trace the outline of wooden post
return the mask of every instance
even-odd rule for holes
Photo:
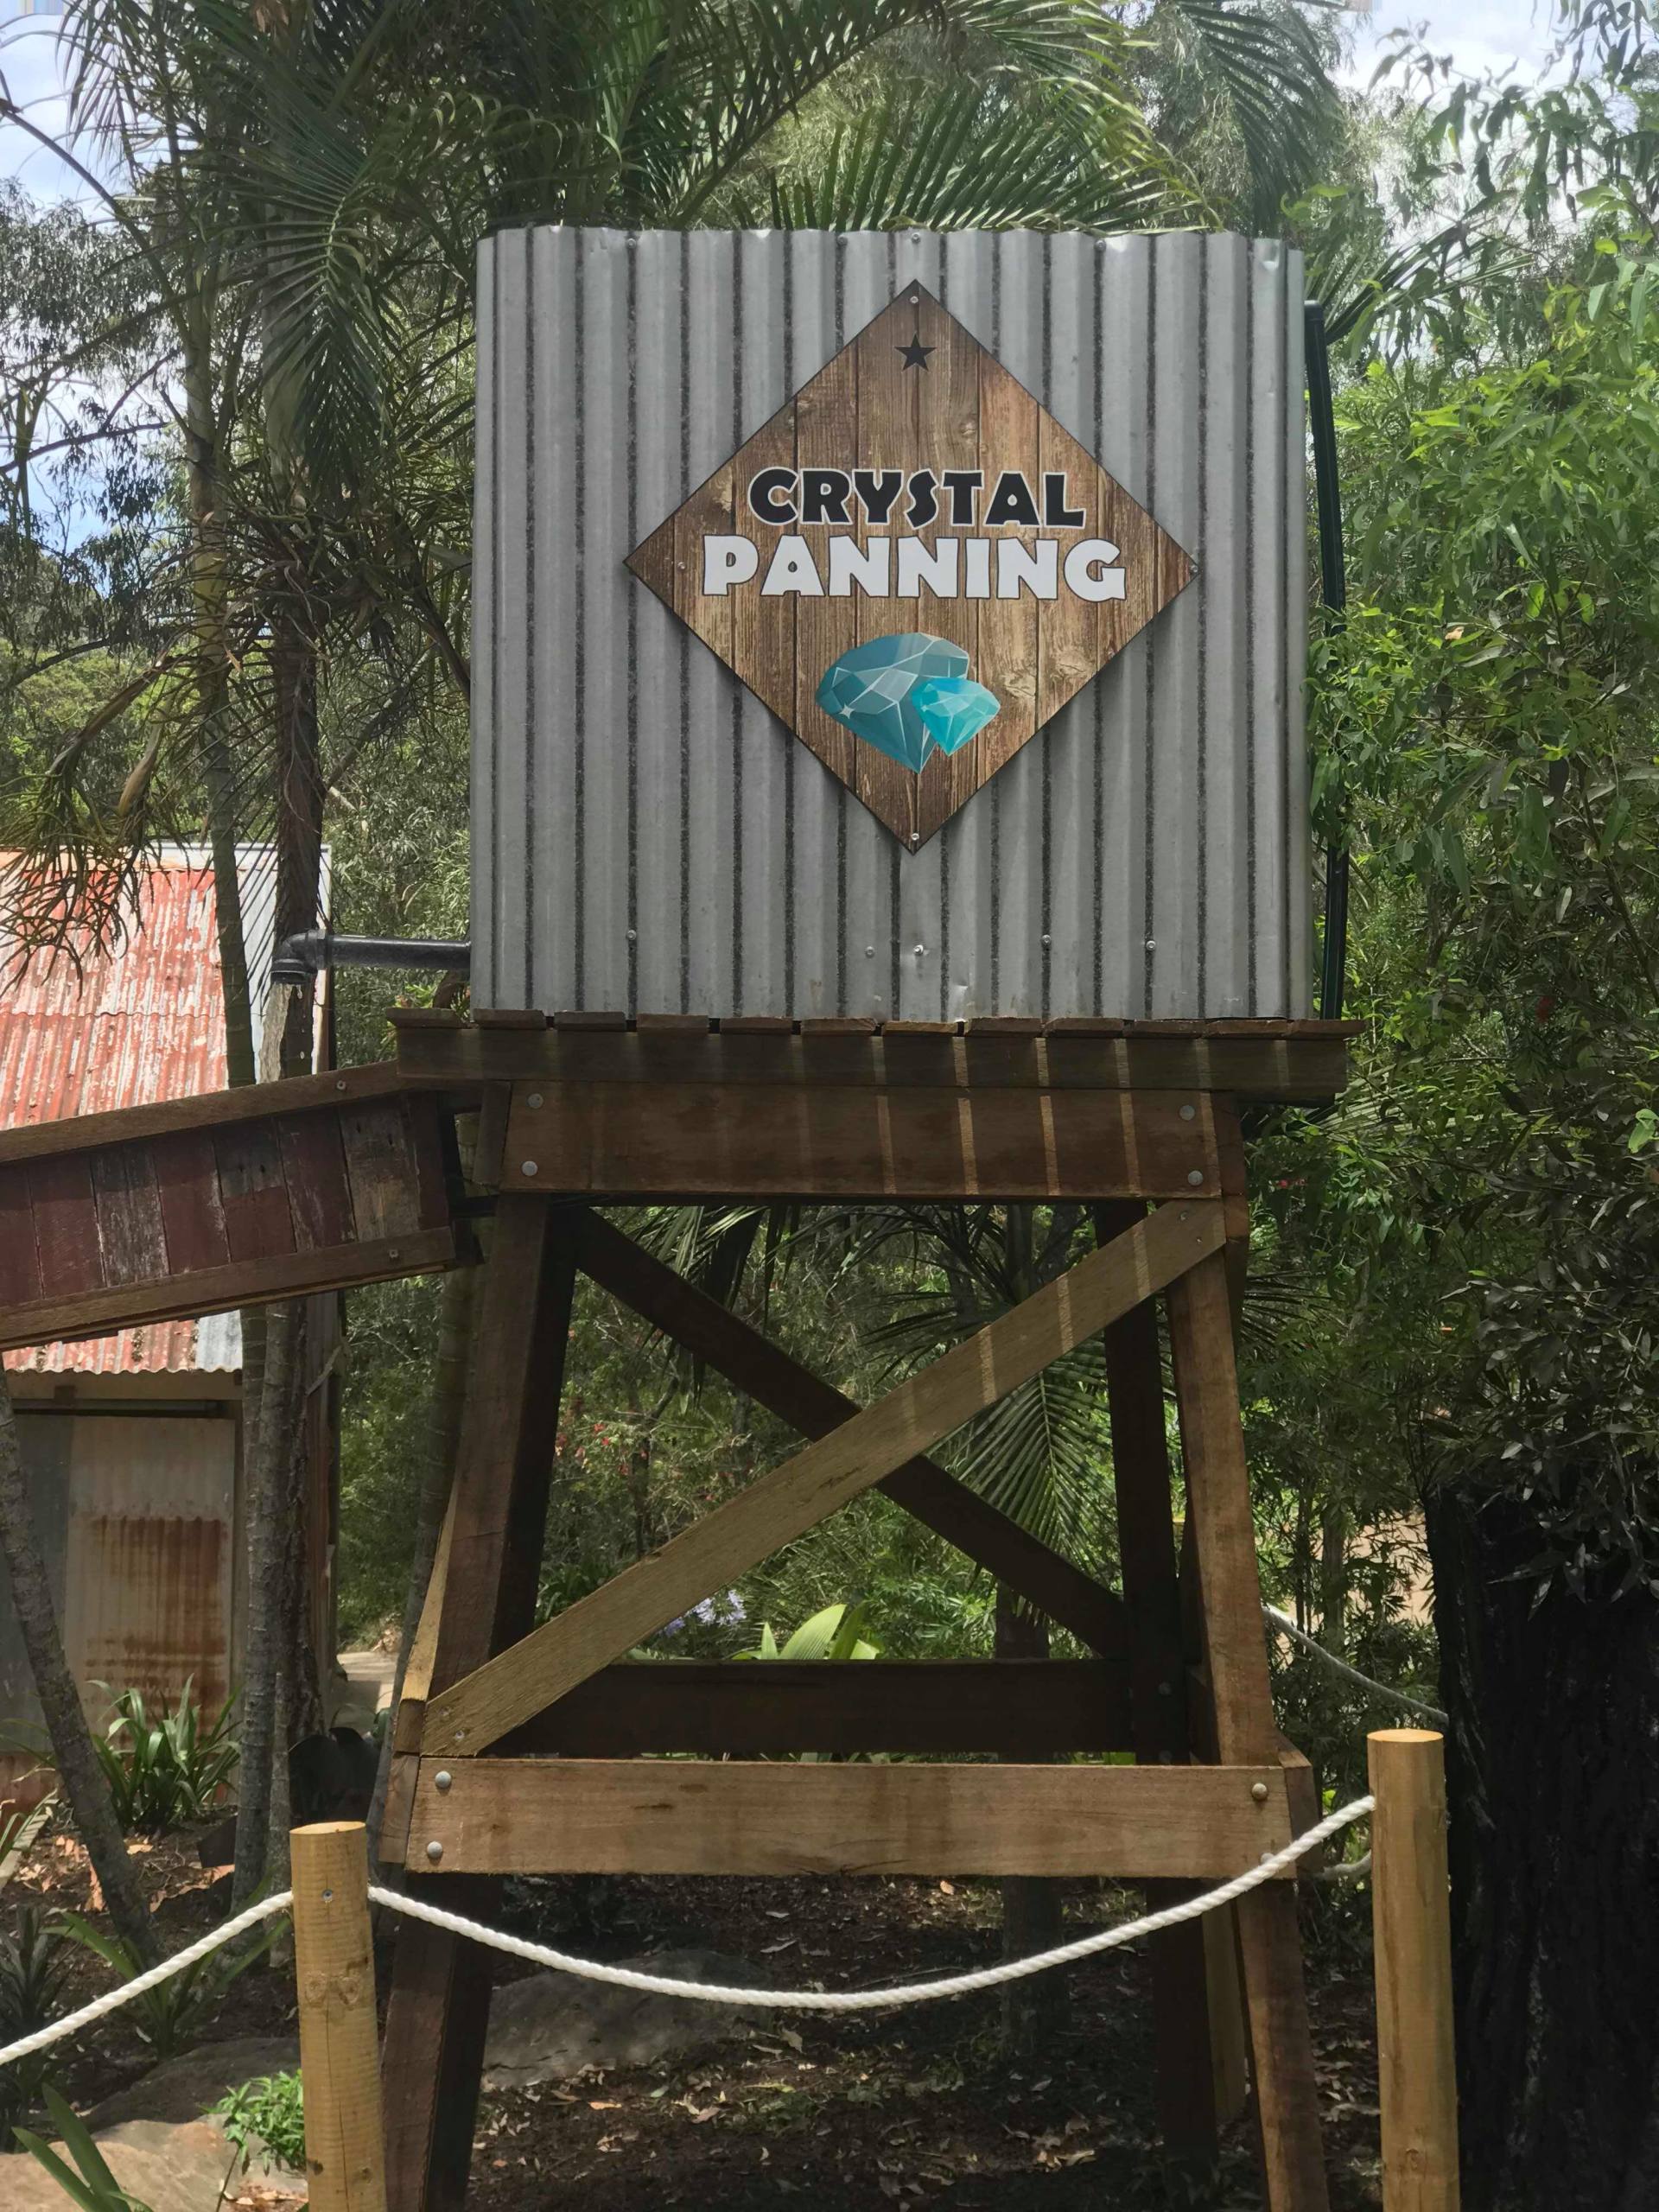
[[[1376,1732],[1368,1738],[1370,1783],[1376,1802],[1372,1818],[1372,1879],[1384,2212],[1459,2212],[1459,2191],[1443,1738],[1437,1732],[1402,1729]]]
[[[335,1822],[298,1827],[290,1835],[294,1936],[305,2128],[305,2159],[311,2212],[386,2212],[385,2176],[378,2062],[374,1971],[367,1893],[366,1829],[361,1822]]]

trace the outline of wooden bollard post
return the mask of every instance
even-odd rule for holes
[[[366,1830],[360,1821],[304,1826],[291,1832],[291,1878],[307,2176],[311,2212],[386,2212],[385,2171],[378,2071],[374,1974],[367,1888]]]
[[[1384,2212],[1457,2212],[1460,2202],[1452,1986],[1443,1737],[1431,1731],[1403,1729],[1376,1732],[1368,1738],[1370,1784],[1376,1803],[1371,1817],[1374,1938]]]

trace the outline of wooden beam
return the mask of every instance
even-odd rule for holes
[[[776,1085],[595,1081],[537,1080],[514,1084],[503,1167],[503,1189],[632,1198],[788,1197],[835,1199],[1087,1199],[1125,1192],[1153,1198],[1219,1195],[1220,1177],[1206,1094],[1113,1090],[958,1089],[797,1082]]]
[[[431,1662],[431,1681],[440,1689],[524,1633],[533,1618],[569,1322],[575,1259],[554,1210],[543,1199],[503,1200],[480,1291],[480,1312],[458,1452],[446,1567]],[[439,1929],[412,1923],[399,1930],[383,2061],[389,2201],[397,2212],[460,2212],[470,2164],[491,1986],[490,1953]],[[487,1923],[499,1910],[499,1885],[461,1881],[443,1891],[457,1909]]]
[[[415,1088],[395,1062],[372,1065],[47,1122],[19,1124],[0,1133],[0,1166],[67,1153],[79,1153],[184,1131],[230,1128],[245,1122],[292,1115],[314,1107],[328,1107],[397,1096]]]
[[[1128,1668],[1121,1661],[701,1662],[666,1660],[618,1662],[592,1676],[501,1742],[500,1752],[613,1758],[672,1751],[744,1757],[804,1751],[844,1755],[878,1751],[936,1754],[988,1752],[1000,1743],[1017,1744],[1029,1755],[1122,1749],[1129,1738]]]
[[[751,1484],[745,1491],[469,1676],[434,1697],[422,1738],[424,1752],[474,1756],[714,1590],[724,1586],[817,1523],[1221,1247],[1224,1227],[1218,1202],[1172,1203],[962,1344],[875,1404]]]
[[[859,1406],[782,1351],[726,1306],[691,1285],[599,1215],[582,1214],[575,1230],[579,1264],[593,1280],[762,1405],[810,1438],[823,1437],[861,1412]],[[1127,1620],[1120,1599],[1023,1529],[930,1459],[918,1457],[881,1479],[881,1491],[993,1575],[1104,1657],[1128,1651]]]
[[[595,1033],[548,1027],[543,1018],[513,1030],[470,1026],[399,1027],[398,1066],[410,1083],[469,1092],[485,1081],[645,1082],[662,1084],[828,1082],[885,1087],[918,1084],[945,1087],[1222,1091],[1248,1098],[1313,1102],[1336,1096],[1346,1084],[1349,1025],[1261,1023],[1050,1023],[1041,1035],[890,1023],[877,1032],[796,1032],[788,1020],[663,1027],[642,1016],[636,1028]]]
[[[0,1307],[0,1351],[103,1334],[112,1329],[210,1313],[319,1292],[445,1269],[471,1257],[470,1244],[463,1255],[457,1230],[445,1227],[414,1231],[391,1238],[348,1243],[330,1249],[279,1252],[186,1272],[153,1281],[101,1287],[67,1296]]]
[[[1185,1766],[1190,1756],[1185,1659],[1158,1315],[1151,1301],[1135,1308],[1105,1332],[1104,1344],[1120,1557],[1125,1600],[1133,1628],[1134,1750],[1141,1762]],[[1195,2178],[1211,2174],[1219,2157],[1219,2120],[1215,2100],[1204,1924],[1192,1921],[1165,1930],[1150,1940],[1155,2100],[1166,2160]],[[1131,1200],[1095,1208],[1096,1236],[1103,1243],[1132,1225],[1145,1210]],[[1158,1881],[1146,1885],[1148,1911],[1178,1902],[1186,1892],[1178,1883]]]
[[[1241,1764],[1278,1759],[1278,1738],[1272,1706],[1247,1466],[1239,1412],[1227,1262],[1224,1249],[1173,1282],[1167,1302],[1188,1504],[1188,1529],[1195,1548],[1216,1742],[1221,1760]],[[1319,2127],[1319,2094],[1309,2030],[1294,1891],[1271,1885],[1238,1900],[1236,1911],[1269,2212],[1327,2212],[1328,2200]]]
[[[1283,1776],[1271,1767],[1166,1769],[1090,1765],[826,1764],[489,1758],[445,1762],[423,1758],[409,1845],[416,1863],[431,1864],[431,1844],[440,1844],[438,1900],[447,1873],[557,1872],[768,1875],[864,1873],[1226,1878],[1250,1868],[1290,1840]]]

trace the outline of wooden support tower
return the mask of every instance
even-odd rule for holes
[[[484,1099],[480,1175],[499,1188],[480,1343],[450,1525],[396,1725],[396,1777],[382,1852],[432,1897],[486,1917],[500,1877],[531,1872],[1106,1875],[1142,1880],[1158,1900],[1247,1869],[1317,1817],[1306,1767],[1274,1729],[1233,1356],[1233,1313],[1248,1236],[1239,1107],[1255,1100],[1325,1097],[1341,1086],[1347,1032],[1334,1025],[992,1021],[944,1025],[517,1014],[400,1025],[400,1065],[411,1085],[462,1087]],[[842,1204],[906,1198],[1079,1202],[1093,1209],[1098,1248],[1069,1273],[868,1408],[856,1407],[606,1221],[595,1204],[768,1195]],[[554,1619],[532,1628],[533,1576],[546,1518],[565,1322],[578,1270],[794,1426],[806,1440],[793,1457]],[[669,1620],[877,1485],[1078,1639],[1087,1659],[781,1667],[639,1664],[626,1655]],[[974,1415],[1094,1333],[1104,1333],[1125,1587],[1120,1595],[1027,1535],[927,1455]],[[487,2014],[488,1957],[419,1923],[401,1933],[384,2061],[391,2212],[454,2212],[463,2202]],[[1292,1880],[1247,1897],[1236,1912],[1237,1958],[1272,2212],[1324,2212],[1326,2197]],[[1197,1925],[1160,1941],[1153,1954],[1159,2108],[1171,2158],[1196,2170],[1213,2162],[1220,2119],[1205,1942]],[[1180,1421],[1188,1558],[1178,1558],[1163,1414],[1161,1297]],[[931,1753],[927,1764],[765,1764],[758,1754],[801,1749]],[[1130,1749],[1136,1765],[933,1763],[1017,1744],[1033,1758]]]
[[[992,1021],[946,1025],[511,1014],[402,1020],[397,1064],[0,1134],[0,1345],[473,1262],[470,1212],[494,1211],[454,1491],[399,1712],[382,1857],[452,1908],[488,1921],[504,1875],[536,1872],[1102,1875],[1138,1880],[1158,1899],[1250,1868],[1318,1816],[1306,1766],[1274,1731],[1231,1337],[1248,1239],[1240,1110],[1258,1101],[1319,1100],[1342,1087],[1347,1031],[1340,1025]],[[1093,1210],[1097,1249],[1070,1271],[870,1407],[859,1408],[622,1233],[597,1205],[768,1194],[845,1205],[903,1198],[1073,1203]],[[549,1623],[533,1624],[573,1293],[579,1272],[799,1430],[796,1455]],[[877,1485],[1076,1640],[1082,1659],[767,1667],[630,1662],[640,1640]],[[1124,1580],[1120,1594],[1030,1536],[928,1455],[976,1414],[1094,1334],[1103,1336]],[[489,2005],[489,1954],[423,1923],[401,1929],[383,2062],[389,2212],[456,2212],[464,2198]],[[1235,1911],[1237,1970],[1271,2212],[1325,2212],[1326,2196],[1291,1879],[1245,1897]],[[1175,1930],[1152,1948],[1158,2105],[1171,2158],[1201,2170],[1229,2113],[1224,1949],[1197,1928]],[[1187,1512],[1178,1558],[1163,1413],[1161,1299],[1178,1408]],[[929,1753],[927,1764],[771,1764],[761,1754],[799,1750]],[[472,1196],[461,1189],[453,1120],[480,1115]],[[1011,1745],[1036,1761],[1129,1750],[1136,1764],[1011,1763]]]

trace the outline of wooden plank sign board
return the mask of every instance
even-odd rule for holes
[[[918,280],[912,281],[632,552],[629,566],[912,851],[920,847],[1190,582],[1190,556]]]
[[[397,1090],[396,1073],[377,1069],[214,1094],[14,1130],[0,1137],[0,1346],[22,1346],[448,1267],[461,1255],[450,1211],[439,1101]]]
[[[1245,1872],[1292,1840],[1285,1782],[1280,1768],[982,1764],[801,1764],[655,1759],[572,1760],[518,1758],[420,1762],[407,1848],[411,1864],[445,1873],[588,1872],[798,1874],[1037,1874],[1219,1880]]]

